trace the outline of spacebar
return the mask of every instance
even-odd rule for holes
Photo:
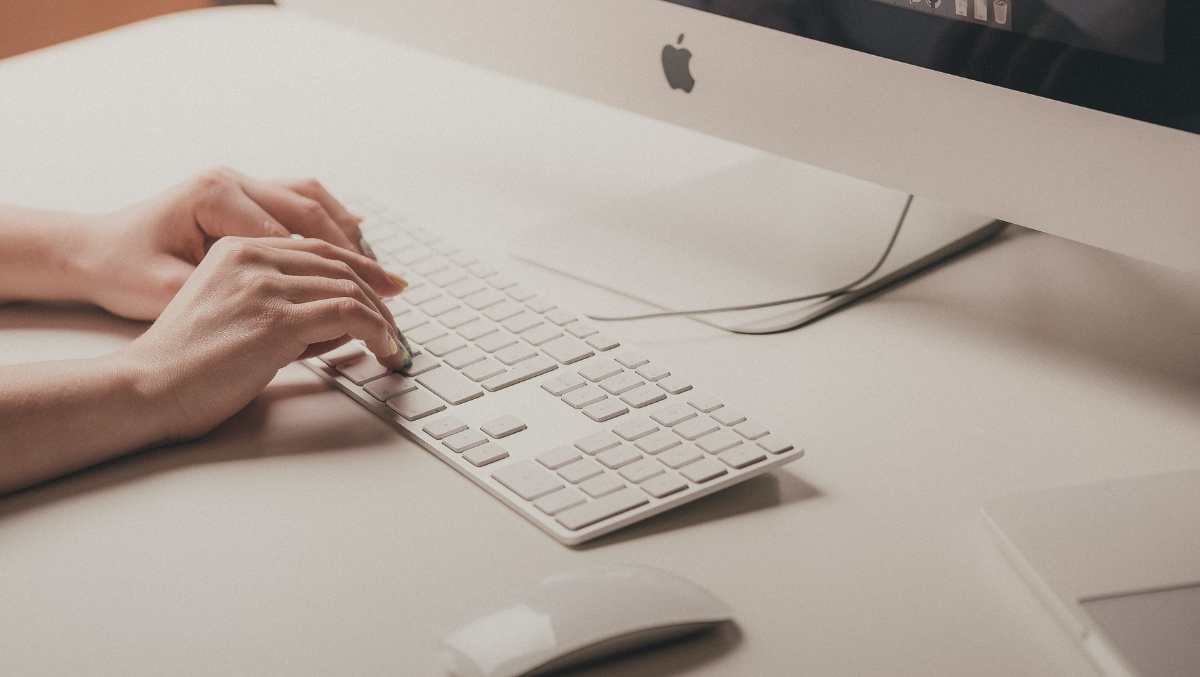
[[[627,487],[614,493],[596,500],[560,513],[557,519],[564,527],[574,530],[579,529],[639,506],[648,503],[648,499],[641,493],[631,488]]]

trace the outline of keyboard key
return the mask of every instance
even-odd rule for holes
[[[460,453],[482,445],[488,442],[488,438],[479,431],[475,430],[467,429],[451,435],[443,440],[443,445],[455,452]]]
[[[347,343],[339,347],[325,353],[318,358],[329,366],[334,367],[343,362],[354,360],[366,354],[366,348],[356,341]]]
[[[586,338],[600,332],[597,328],[589,324],[581,322],[574,322],[565,326],[568,333],[578,338]]]
[[[395,318],[397,327],[402,333],[409,332],[420,326],[427,324],[429,320],[428,316],[419,311],[413,310],[396,316]]]
[[[458,333],[466,339],[470,341],[474,341],[494,332],[498,329],[495,324],[483,319],[476,319],[458,328]]]
[[[445,409],[445,404],[439,399],[427,391],[416,389],[388,399],[386,403],[388,407],[405,419],[411,421],[419,419]]]
[[[610,432],[605,431],[599,433],[593,434],[578,441],[573,445],[577,448],[587,454],[591,455],[618,446],[622,441]]]
[[[448,313],[460,307],[457,302],[452,299],[441,297],[421,306],[421,310],[431,317],[439,317]]]
[[[584,407],[604,399],[606,396],[599,388],[591,385],[569,392],[562,398],[565,403],[577,409],[581,409]]]
[[[747,421],[737,425],[734,429],[737,433],[750,440],[756,440],[768,434],[769,430],[761,424],[754,421]]]
[[[685,439],[690,440],[694,440],[715,431],[720,428],[715,421],[707,417],[698,417],[686,421],[675,427],[675,432]]]
[[[643,457],[637,450],[630,446],[623,444],[599,453],[595,458],[610,469],[617,469],[629,464]]]
[[[697,416],[697,412],[693,409],[682,403],[677,402],[661,408],[652,415],[652,418],[661,425],[670,427]]]
[[[671,375],[662,379],[657,382],[660,387],[667,392],[673,394],[680,394],[692,389],[693,386],[678,376]]]
[[[460,307],[440,317],[439,320],[442,325],[450,329],[457,329],[464,325],[479,318],[475,313],[466,308]]]
[[[585,503],[586,499],[579,491],[573,488],[564,488],[538,499],[534,504],[541,511],[552,516],[571,508]]]
[[[485,359],[487,355],[473,347],[467,347],[453,352],[446,356],[445,361],[447,365],[455,369],[462,369]]]
[[[489,391],[494,391],[503,389],[557,369],[558,365],[547,357],[539,355],[531,359],[523,361],[508,371],[485,381],[482,386]]]
[[[478,311],[482,311],[506,300],[502,292],[489,288],[485,290],[464,298],[464,302],[472,309]]]
[[[662,400],[666,398],[666,393],[660,389],[649,384],[638,387],[622,396],[621,399],[630,406],[636,408],[641,408]]]
[[[586,382],[583,378],[574,373],[564,372],[564,373],[544,381],[540,386],[549,393],[555,396],[561,396],[568,392],[584,386]]]
[[[444,270],[450,266],[450,262],[446,259],[441,257],[431,257],[412,266],[413,271],[423,276],[428,276],[440,271]]]
[[[681,445],[668,450],[659,455],[658,458],[661,462],[671,468],[676,469],[703,458],[703,454],[692,445]]]
[[[642,458],[642,459],[628,465],[620,470],[619,474],[627,480],[636,483],[640,483],[665,472],[662,466],[654,462],[650,459]]]
[[[648,364],[636,370],[638,374],[648,381],[657,381],[670,375],[670,371],[658,365]]]
[[[593,382],[597,382],[611,377],[622,372],[620,365],[610,359],[601,357],[591,361],[579,370],[579,374],[588,380]]]
[[[488,289],[487,284],[476,278],[470,278],[468,279],[462,279],[447,287],[446,290],[452,297],[461,299]]]
[[[488,435],[494,438],[498,439],[506,437],[527,429],[526,424],[513,416],[508,415],[496,418],[482,425],[481,430]]]
[[[495,358],[507,365],[513,365],[538,355],[538,351],[529,345],[518,343],[504,348],[495,352]]]
[[[657,498],[661,498],[681,491],[687,487],[687,482],[672,473],[665,473],[642,483],[641,488],[652,496]]]
[[[479,262],[468,265],[467,269],[471,274],[481,278],[485,278],[497,274],[496,269],[489,265],[481,262]]]
[[[705,393],[697,391],[692,391],[687,398],[687,402],[690,406],[703,413],[708,413],[713,411],[722,407],[723,403],[719,400]]]
[[[546,313],[546,318],[553,323],[559,326],[565,325],[575,321],[578,317],[573,313],[561,308],[556,308]]]
[[[580,459],[559,469],[559,475],[564,479],[573,484],[577,484],[602,473],[603,469],[593,461],[589,459]]]
[[[517,338],[506,332],[498,332],[500,331],[486,335],[476,342],[476,346],[481,349],[488,352],[494,352],[515,344],[517,342]]]
[[[543,323],[536,327],[522,333],[520,338],[535,346],[540,346],[552,340],[563,336],[562,331],[552,324],[547,324]]]
[[[526,306],[535,312],[540,313],[545,313],[555,308],[557,306],[545,297],[538,297],[526,300]]]
[[[338,363],[335,368],[342,376],[350,380],[356,385],[363,385],[368,382],[390,373],[390,369],[382,365],[370,354],[364,354],[357,358]]]
[[[488,283],[497,289],[505,290],[517,285],[517,282],[508,276],[500,274],[487,277]]]
[[[729,429],[723,429],[713,433],[702,437],[697,441],[697,445],[706,452],[713,454],[717,454],[742,444],[742,438],[733,431]]]
[[[626,441],[635,441],[658,430],[658,426],[645,417],[638,416],[626,420],[621,424],[615,427],[612,431]]]
[[[578,530],[645,504],[649,502],[645,495],[631,488],[627,487],[588,503],[564,511],[556,517],[557,521],[565,527],[572,530]]]
[[[442,440],[451,435],[467,430],[468,426],[454,416],[446,416],[423,427],[423,431],[428,434],[436,440]]]
[[[612,493],[626,486],[620,479],[613,475],[609,474],[604,474],[585,481],[579,485],[580,489],[593,498],[598,498]]]
[[[449,334],[429,342],[424,345],[425,350],[434,356],[441,357],[466,346],[466,342],[457,335]]]
[[[606,391],[613,395],[620,395],[638,386],[642,385],[644,381],[634,373],[630,372],[624,372],[615,375],[600,382],[600,386]]]
[[[401,294],[400,298],[415,306],[417,306],[443,296],[442,292],[434,285],[424,284],[419,286],[410,287]]]
[[[583,413],[596,422],[605,422],[628,413],[629,409],[619,401],[614,399],[606,399],[588,406],[582,409]]]
[[[777,436],[770,434],[758,440],[758,446],[772,454],[782,454],[794,448],[792,444],[780,440]]]
[[[467,273],[459,268],[455,267],[453,268],[446,268],[438,272],[428,276],[428,280],[432,283],[440,287],[446,287],[467,278]]]
[[[710,414],[713,418],[723,425],[728,426],[733,426],[745,421],[746,417],[739,412],[735,410],[724,407]]]
[[[552,473],[548,472],[531,461],[518,461],[493,473],[492,478],[527,501],[536,499],[565,486],[561,480]]]
[[[562,336],[542,346],[543,351],[562,364],[570,364],[591,356],[595,353],[583,343],[570,337]]]
[[[417,388],[415,381],[411,378],[398,374],[391,374],[366,384],[365,391],[374,398],[382,402],[395,396],[410,392]]]
[[[456,405],[477,398],[483,394],[483,389],[473,382],[454,371],[446,369],[437,369],[417,377],[417,381],[450,404]]]
[[[547,468],[552,470],[556,470],[572,462],[581,458],[580,452],[573,447],[569,446],[562,446],[543,453],[537,457],[538,462]]]
[[[731,467],[739,469],[744,468],[759,462],[765,459],[764,452],[749,445],[742,445],[719,454],[718,458],[723,462]]]
[[[464,267],[475,263],[479,260],[474,256],[467,252],[461,252],[452,256],[450,260],[457,265]]]
[[[648,363],[648,359],[630,348],[624,348],[613,354],[613,358],[620,364],[629,369],[635,369]]]
[[[433,356],[423,353],[413,356],[411,365],[401,373],[411,376],[416,376],[424,374],[439,367],[441,365]]]
[[[435,323],[428,323],[406,333],[405,337],[410,341],[422,344],[429,342],[446,335],[448,332],[445,328]]]
[[[515,300],[522,302],[527,301],[535,297],[538,294],[518,284],[506,289],[506,293]]]
[[[500,363],[488,357],[485,361],[478,362],[464,369],[462,373],[470,379],[477,382],[484,381],[503,373],[505,369]]]
[[[449,256],[457,253],[461,251],[461,248],[449,241],[441,241],[432,246],[433,249],[444,256]]]
[[[606,351],[611,350],[620,346],[619,342],[612,338],[602,334],[596,334],[586,339],[586,343],[598,351]]]
[[[507,319],[503,322],[502,326],[509,331],[518,334],[543,324],[544,320],[538,315],[528,312],[523,312]]]
[[[726,467],[714,459],[710,458],[705,458],[686,466],[680,471],[683,476],[692,482],[697,483],[703,483],[727,473]]]
[[[661,430],[637,440],[637,448],[649,454],[657,454],[683,443],[679,441],[679,437],[666,430]]]
[[[505,458],[509,455],[507,451],[492,443],[488,443],[465,452],[463,456],[466,460],[477,467],[481,467]]]
[[[522,312],[524,307],[514,302],[508,301],[504,301],[488,308],[484,313],[486,317],[494,321],[499,322],[506,320]]]

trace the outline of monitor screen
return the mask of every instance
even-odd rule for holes
[[[662,0],[785,32],[983,82],[1194,133],[1200,133],[1200,0]]]

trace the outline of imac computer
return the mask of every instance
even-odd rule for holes
[[[870,223],[857,260],[869,262],[879,253],[907,194],[916,195],[926,227],[915,225],[900,236],[901,264],[920,267],[976,243],[996,230],[993,220],[1023,226],[1185,271],[1200,269],[1200,3],[1189,0],[527,0],[453,2],[346,0],[294,0],[290,3],[404,43],[766,152],[763,163],[672,195],[651,196],[608,214],[590,214],[584,232],[636,221],[629,238],[652,233],[675,216],[689,228],[735,230],[774,227],[823,233],[822,245],[831,244],[838,210]],[[563,250],[542,232],[516,254],[538,261],[578,258],[571,269],[596,282],[624,277],[603,269],[603,243],[561,238]],[[702,300],[665,294],[647,299],[660,307],[677,307]],[[663,265],[683,265],[700,254],[677,256]],[[762,200],[764,182],[780,200]],[[730,292],[752,302],[751,287]],[[757,188],[756,205],[738,199]],[[825,213],[804,213],[814,203]],[[734,255],[726,246],[713,256]]]

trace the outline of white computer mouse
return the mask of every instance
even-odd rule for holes
[[[443,638],[448,671],[461,677],[505,677],[561,669],[606,655],[682,636],[732,619],[730,607],[705,589],[683,577],[650,567],[630,565],[605,565],[551,575],[503,603],[480,612]]]

